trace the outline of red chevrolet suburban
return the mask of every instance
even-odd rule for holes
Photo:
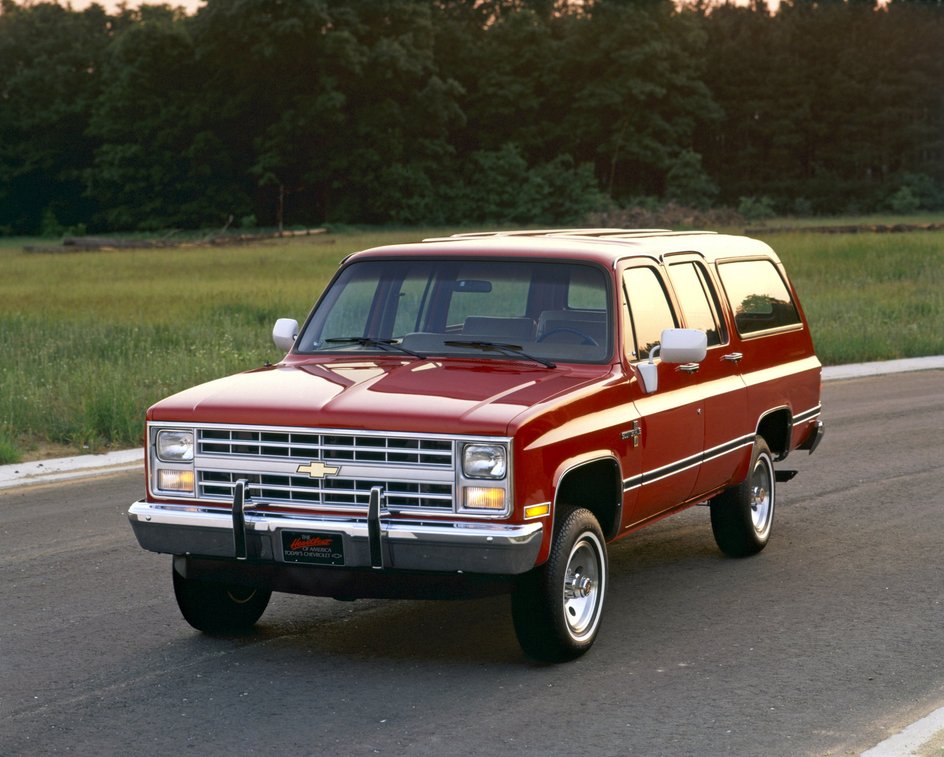
[[[774,467],[796,449],[813,451],[822,437],[819,363],[801,305],[778,257],[768,245],[746,237],[662,230],[579,229],[465,234],[367,250],[346,258],[302,327],[289,318],[277,321],[272,338],[287,353],[281,362],[188,389],[153,405],[147,413],[146,494],[127,514],[143,548],[172,556],[174,592],[184,618],[197,629],[218,634],[250,627],[261,617],[273,591],[350,599],[364,597],[415,598],[472,596],[498,591],[511,593],[511,617],[522,648],[532,658],[560,662],[583,654],[598,636],[608,584],[607,544],[684,508],[709,501],[712,530],[721,552],[736,558],[756,554],[768,543],[774,518],[777,485],[795,473]]]

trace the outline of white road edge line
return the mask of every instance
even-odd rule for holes
[[[78,479],[134,470],[143,467],[143,449],[134,449],[98,455],[87,455],[49,460],[34,461],[0,466],[0,491],[16,487]],[[822,377],[824,381],[843,380],[925,370],[944,369],[944,356],[928,357],[824,367]]]
[[[927,370],[944,369],[944,356],[934,356],[906,359],[824,367],[822,375],[823,381],[851,379]]]
[[[941,707],[920,720],[909,726],[899,733],[889,738],[872,748],[862,753],[861,757],[900,757],[915,754],[937,736],[944,733],[944,707]]]
[[[0,466],[0,490],[17,487],[94,477],[143,468],[143,448],[102,454],[92,454],[56,459],[40,460]]]

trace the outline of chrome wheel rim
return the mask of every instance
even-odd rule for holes
[[[592,634],[597,624],[605,586],[605,575],[603,566],[602,547],[593,534],[585,534],[574,544],[569,557],[564,577],[563,596],[564,617],[569,633],[574,639],[579,640]]]
[[[773,509],[773,498],[774,476],[769,460],[765,455],[757,460],[752,474],[750,500],[751,517],[754,529],[758,535],[763,536],[769,528]]]

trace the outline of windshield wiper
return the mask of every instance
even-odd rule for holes
[[[446,346],[465,347],[469,347],[486,351],[495,351],[507,356],[522,358],[536,362],[550,368],[555,368],[556,364],[546,359],[534,356],[524,352],[521,346],[512,344],[495,342],[490,341],[464,340],[451,340],[443,342]]]
[[[398,352],[410,355],[419,359],[426,359],[427,356],[408,349],[402,346],[393,339],[382,339],[367,337],[337,337],[325,339],[325,343],[344,344],[356,344],[366,347],[378,347],[384,350]]]

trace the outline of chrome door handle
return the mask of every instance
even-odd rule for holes
[[[741,361],[743,357],[743,353],[738,352],[734,352],[722,356],[722,360],[733,362],[737,362]]]
[[[699,371],[700,367],[699,363],[685,363],[687,364],[682,364],[677,367],[677,370],[688,373],[695,373]]]

